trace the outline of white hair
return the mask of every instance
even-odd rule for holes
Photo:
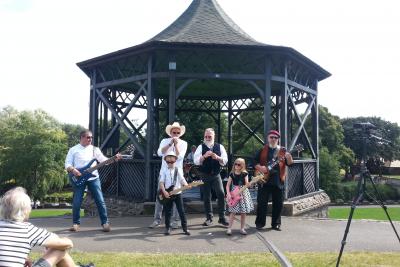
[[[6,192],[0,200],[0,219],[8,220],[12,221],[21,222],[25,221],[28,218],[31,211],[31,201],[30,197],[26,194],[26,190],[21,187],[16,187]]]

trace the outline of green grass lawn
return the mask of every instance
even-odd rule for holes
[[[281,266],[271,253],[227,253],[205,254],[164,254],[158,253],[154,254],[132,253],[83,253],[73,252],[72,256],[75,262],[87,263],[91,262],[95,263],[96,267],[103,267],[116,266],[120,267],[143,266],[166,266],[170,267],[177,266],[203,267],[214,266],[219,266],[223,267],[230,266],[277,266]],[[400,253],[386,253],[354,252],[350,253],[345,251],[342,258],[340,266],[383,266],[387,267],[392,266],[399,266],[400,260]],[[308,267],[335,266],[338,253],[285,253],[289,260],[294,266]],[[32,255],[35,260],[39,257],[39,253],[35,253]]]
[[[33,209],[30,215],[30,218],[34,218],[51,217],[61,216],[72,215],[72,209]],[[81,216],[84,216],[84,212],[85,211],[81,210]]]
[[[374,208],[368,207],[357,207],[354,212],[353,219],[365,219],[384,220],[388,220],[385,211],[380,207]],[[350,206],[345,208],[341,207],[340,208],[332,207],[329,208],[329,218],[336,219],[347,219],[349,215],[350,211]],[[400,207],[388,207],[387,211],[393,221],[400,221]]]
[[[400,179],[400,175],[383,175],[383,177],[391,178]]]

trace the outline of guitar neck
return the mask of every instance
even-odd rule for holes
[[[250,181],[247,185],[242,186],[239,191],[239,193],[241,193],[246,189],[250,187],[254,184],[257,183],[258,179]]]
[[[92,172],[100,168],[105,165],[107,165],[114,162],[116,157],[117,156],[114,156],[110,158],[105,161],[102,162],[94,166],[87,169],[86,172]]]

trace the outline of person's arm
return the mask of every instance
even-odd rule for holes
[[[163,194],[166,198],[169,198],[169,194],[166,190],[165,187],[164,183],[165,185],[165,174],[163,171],[160,175],[159,186],[159,188]]]
[[[227,153],[223,145],[220,145],[221,156],[218,156],[214,159],[217,159],[219,162],[221,166],[225,166],[227,164],[228,160],[228,158]]]
[[[73,247],[73,243],[71,239],[64,237],[60,238],[59,236],[55,234],[51,234],[51,236],[45,240],[42,244],[42,246],[45,246],[46,248],[50,248],[58,250],[65,250],[69,249]]]
[[[293,164],[294,162],[292,155],[288,152],[286,152],[285,155],[285,162],[287,166],[289,166]]]
[[[202,164],[204,160],[204,158],[202,158],[202,145],[199,145],[196,150],[194,154],[193,159],[195,165],[202,165]]]
[[[78,169],[77,170],[74,166],[73,159],[74,161],[74,151],[71,147],[68,152],[66,157],[65,164],[65,168],[68,173],[72,173],[73,175],[77,177],[81,176],[81,174]]]
[[[226,194],[228,199],[231,198],[230,192],[230,188],[231,186],[232,180],[231,176],[229,176],[226,186],[226,192],[227,192]]]
[[[167,153],[168,149],[174,145],[173,139],[171,138],[164,138],[160,143],[159,148],[157,152],[158,156],[162,157]]]
[[[188,184],[186,180],[181,174],[178,170],[178,177],[180,180],[181,185],[184,186],[188,186]],[[191,188],[190,186],[189,188]]]
[[[187,142],[181,139],[180,138],[176,146],[175,147],[175,153],[178,158],[179,159],[183,160],[185,156],[187,149]]]
[[[94,158],[99,162],[103,162],[107,160],[108,158],[105,156],[104,155],[98,147],[94,147]]]

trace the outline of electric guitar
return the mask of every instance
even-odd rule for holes
[[[240,186],[235,186],[233,190],[230,193],[230,198],[227,197],[227,202],[229,207],[235,206],[240,200],[242,197],[242,192],[246,189],[250,187],[254,184],[262,180],[264,180],[264,174],[260,174],[258,175],[253,177],[251,181],[246,185],[245,185],[240,188]]]
[[[68,175],[71,183],[75,186],[79,186],[84,185],[86,181],[90,178],[94,177],[93,172],[103,166],[116,162],[116,155],[114,155],[114,156],[92,167],[91,166],[96,160],[97,159],[92,159],[88,164],[83,167],[76,169],[82,174],[79,176],[75,176],[71,171]],[[130,153],[128,154],[133,154],[135,150],[135,148],[133,145],[129,145],[125,150],[121,152],[121,154]]]
[[[190,183],[186,186],[180,187],[182,188],[173,189],[174,185],[172,185],[167,189],[166,190],[169,194],[170,197],[166,199],[161,189],[159,191],[157,196],[160,203],[164,205],[165,204],[166,204],[173,199],[174,199],[179,192],[182,192],[191,188],[199,186],[204,184],[204,182],[200,180],[196,181],[194,181]]]
[[[260,175],[264,175],[264,179],[263,180],[264,183],[267,182],[270,176],[271,172],[275,166],[276,166],[281,162],[285,160],[286,149],[283,147],[281,147],[276,158],[274,158],[269,162],[268,163],[266,167],[268,172],[262,173],[258,171],[255,172],[256,176]],[[300,152],[304,150],[304,148],[302,144],[297,144],[292,150],[291,149],[289,153],[296,152]]]

